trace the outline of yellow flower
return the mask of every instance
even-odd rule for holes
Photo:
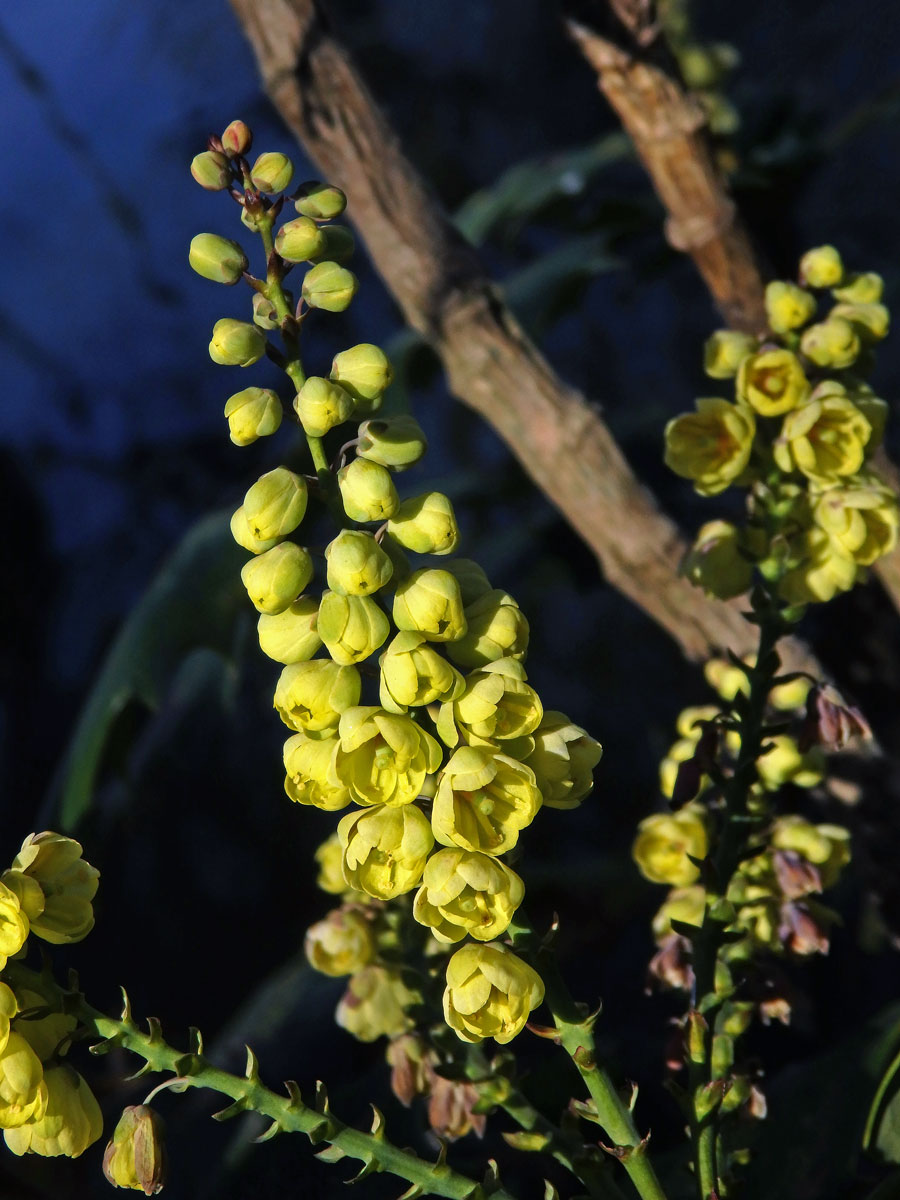
[[[10,1022],[19,1010],[16,995],[7,984],[0,982],[0,1053],[6,1045],[10,1031]]]
[[[352,665],[363,661],[371,656],[385,641],[390,630],[388,618],[376,602],[369,596],[346,595],[326,590],[322,596],[318,611],[317,631],[333,660],[342,665]]]
[[[758,347],[758,339],[748,334],[730,330],[718,330],[713,333],[704,345],[704,371],[710,377],[719,379],[733,377],[737,372],[743,359],[753,353]]]
[[[490,582],[483,569],[478,563],[471,559],[463,558],[452,558],[443,564],[443,569],[448,571],[458,580],[464,607],[470,607],[486,593],[492,590]]]
[[[709,660],[704,666],[704,676],[706,680],[722,699],[730,703],[740,693],[746,694],[750,691],[746,673],[727,659],[714,658]]]
[[[459,697],[446,703],[442,708],[437,730],[448,745],[456,745],[458,738],[456,731],[457,724],[464,740],[471,744],[481,744],[520,738],[530,734],[537,728],[543,715],[543,708],[539,696],[525,681],[526,675],[521,663],[509,657],[499,659],[472,673],[465,679],[465,687]]]
[[[391,578],[393,568],[390,559],[371,533],[355,530],[343,530],[325,549],[328,588],[340,594],[365,596],[377,591],[386,585]]]
[[[824,245],[807,251],[800,260],[800,277],[803,283],[814,288],[833,288],[842,282],[844,270],[839,252],[832,245]]]
[[[447,642],[457,641],[466,633],[467,625],[458,582],[452,574],[443,570],[426,568],[416,571],[397,587],[393,605],[393,618],[398,630],[420,632],[428,641]]]
[[[827,321],[810,326],[803,334],[801,341],[801,352],[818,366],[839,369],[847,368],[855,362],[859,354],[861,346],[859,337],[853,325],[842,317],[831,317]]]
[[[778,585],[779,594],[791,604],[804,604],[812,602],[827,602],[836,594],[850,589],[855,583],[859,569],[855,560],[838,541],[821,528],[812,528],[801,533],[790,540],[790,550],[794,565],[784,575]]]
[[[431,492],[403,501],[388,523],[388,531],[394,539],[407,549],[416,553],[442,555],[451,554],[456,548],[460,537],[452,504],[447,496],[439,492]]]
[[[871,434],[871,426],[860,410],[848,399],[840,395],[826,394],[820,399],[813,399],[790,413],[785,419],[780,436],[776,439],[773,449],[775,460],[779,468],[787,474],[797,469],[814,482],[829,483],[840,477],[856,474],[863,464],[866,444]]]
[[[0,1128],[9,1131],[21,1125],[38,1120],[43,1116],[47,1105],[47,1090],[40,1061],[24,1037],[16,1032],[10,1032],[5,1046],[0,1054]]]
[[[18,1017],[14,1024],[15,1031],[25,1039],[42,1063],[56,1056],[65,1041],[77,1026],[77,1019],[72,1015],[60,1012],[45,1012],[44,1016]],[[47,1009],[49,999],[39,992],[23,988],[17,994],[18,1008],[23,1012],[30,1010]]]
[[[340,352],[332,359],[331,378],[339,382],[354,398],[361,411],[376,404],[393,379],[393,372],[389,361],[381,348],[369,343],[362,343]]]
[[[352,909],[334,909],[322,920],[309,927],[305,940],[305,953],[311,965],[320,972],[332,976],[340,976],[352,974],[368,964],[375,955],[375,944],[370,921],[359,911]]]
[[[689,805],[674,814],[652,814],[643,820],[638,827],[638,834],[632,849],[632,855],[642,874],[652,882],[681,886],[693,884],[699,877],[699,869],[690,859],[703,860],[707,854],[708,842],[703,810],[699,806]]]
[[[283,467],[278,467],[260,477],[244,495],[243,511],[253,537],[260,541],[286,537],[300,524],[305,514],[307,505],[307,486],[303,477]]]
[[[256,538],[251,531],[242,505],[233,514],[230,521],[230,530],[235,542],[240,546],[255,555],[260,555],[271,549],[278,544],[279,538],[274,538],[262,540]]]
[[[228,421],[230,438],[235,445],[244,446],[251,444],[260,437],[272,435],[280,426],[282,419],[282,408],[280,399],[274,391],[257,387],[251,387],[234,394],[226,402],[224,414]]]
[[[890,315],[888,309],[881,303],[842,303],[832,307],[828,318],[843,318],[853,324],[861,339],[866,342],[878,341],[887,336],[890,324]]]
[[[659,770],[660,792],[668,799],[672,799],[680,765],[693,758],[696,753],[696,745],[699,735],[699,731],[677,740],[671,745],[665,757],[660,761]],[[708,781],[704,775],[700,787],[701,791]]]
[[[681,573],[693,583],[703,589],[706,594],[726,599],[740,595],[747,591],[752,580],[752,564],[742,551],[740,531],[731,522],[716,520],[704,524],[698,532],[694,544],[682,563]]]
[[[14,1128],[7,1128],[4,1135],[7,1145],[14,1154],[21,1155],[31,1153],[46,1157],[64,1156],[77,1157],[102,1135],[103,1124],[101,1112],[91,1089],[79,1073],[67,1065],[59,1065],[48,1069],[44,1077],[44,1085],[46,1089],[46,1106],[41,1116],[24,1124],[19,1124]]]
[[[769,703],[777,710],[787,712],[804,709],[809,691],[813,685],[811,679],[802,677],[773,687],[769,694]]]
[[[788,350],[776,349],[763,351],[744,360],[737,375],[737,397],[762,416],[769,417],[780,415],[793,409],[808,397],[810,386],[797,357]]]
[[[480,853],[449,848],[438,851],[427,861],[422,883],[414,902],[413,915],[418,922],[430,927],[437,941],[452,943],[463,940],[468,934],[480,941],[488,941],[504,933],[524,896],[524,885],[519,876],[499,860]]]
[[[677,475],[693,480],[696,491],[703,495],[714,495],[726,489],[745,469],[749,461],[755,430],[755,420],[750,410],[717,398],[703,398],[696,401],[697,413],[683,414],[669,421],[665,431],[665,462]]]
[[[52,944],[78,942],[88,935],[94,924],[92,901],[98,888],[99,872],[82,858],[82,847],[76,840],[49,831],[27,837],[12,864],[12,872],[20,871],[39,885],[44,897],[42,913],[31,918],[31,931]]]
[[[832,293],[837,300],[853,304],[876,304],[882,299],[883,289],[883,278],[875,272],[866,272],[852,275],[839,287],[834,288]]]
[[[0,885],[0,971],[6,966],[8,959],[19,952],[25,944],[29,933],[29,919],[15,890],[9,886],[10,880],[6,880],[10,872],[6,872]]]
[[[350,519],[362,523],[386,520],[394,515],[400,505],[398,493],[389,471],[384,466],[364,458],[356,458],[337,472],[337,479],[345,511]]]
[[[801,787],[813,787],[823,779],[825,764],[824,756],[820,747],[814,747],[805,753],[801,753],[795,740],[787,735],[779,735],[766,739],[772,748],[762,755],[757,762],[757,769],[760,781],[766,790],[775,791],[786,783]]]
[[[335,783],[332,773],[332,764],[338,745],[338,737],[311,737],[303,733],[297,733],[284,744],[284,763],[286,771],[285,790],[290,799],[301,804],[311,805],[326,811],[337,811],[346,807],[350,802],[350,791],[343,785]]]
[[[518,1035],[524,1027],[531,1011],[543,1001],[544,985],[536,971],[501,944],[493,943],[485,945],[466,945],[454,953],[447,966],[447,986],[444,993],[443,1002],[445,1020],[463,1041],[475,1043],[489,1037],[505,1045]]]
[[[856,481],[824,491],[813,504],[813,520],[824,530],[860,565],[866,566],[893,550],[897,544],[900,515],[897,498],[893,491],[874,476],[861,477]]]
[[[255,364],[265,354],[266,344],[265,334],[252,324],[229,318],[217,320],[214,326],[212,339],[209,345],[209,354],[213,361],[220,365],[234,365],[245,367]]]
[[[448,655],[462,666],[470,668],[482,667],[501,658],[523,660],[527,652],[530,630],[528,621],[511,595],[499,589],[493,589],[483,593],[465,608],[467,630],[461,638],[448,647]]]
[[[427,441],[424,433],[415,418],[405,413],[394,417],[364,421],[359,428],[359,442],[357,446],[357,455],[396,471],[406,470],[420,460],[427,450]]]
[[[801,327],[812,318],[816,310],[816,301],[813,295],[791,282],[777,280],[768,283],[765,293],[765,305],[771,329],[777,333],[785,333]]]
[[[504,854],[516,844],[520,831],[532,822],[542,802],[533,771],[522,763],[483,747],[463,746],[455,752],[440,775],[433,804],[432,821],[435,838],[439,843],[494,855]]]
[[[545,805],[556,809],[571,809],[577,807],[593,788],[593,770],[602,756],[602,746],[582,728],[570,721],[564,713],[545,710],[542,720],[533,734],[534,750],[524,761],[533,771]]]
[[[797,815],[786,815],[777,819],[772,830],[771,843],[775,849],[793,851],[801,855],[818,868],[823,890],[832,886],[836,883],[842,869],[851,859],[849,829],[831,824],[814,825]]]
[[[336,728],[342,712],[358,704],[362,682],[357,670],[350,666],[341,666],[329,660],[320,659],[288,665],[280,675],[274,697],[274,705],[284,723],[297,732],[318,733]]]
[[[313,375],[305,380],[294,400],[293,406],[306,433],[314,437],[322,437],[335,427],[348,420],[354,412],[354,401],[350,393],[337,383]]]
[[[464,686],[462,676],[427,641],[424,635],[413,631],[401,631],[390,643],[380,659],[380,697],[382,706],[392,712],[405,712],[409,706],[423,707],[436,701],[457,695]]]
[[[420,1002],[420,995],[408,987],[398,969],[374,965],[369,965],[353,975],[336,1011],[336,1023],[361,1041],[370,1042],[382,1036],[395,1037],[408,1031],[414,1024],[408,1013],[409,1009]]]
[[[152,1109],[143,1105],[125,1107],[104,1153],[102,1166],[105,1177],[114,1187],[143,1191],[145,1195],[156,1195],[163,1189],[167,1167],[162,1118]]]
[[[442,751],[438,742],[407,715],[391,713],[377,706],[356,706],[345,711],[341,716],[339,728],[339,745],[333,761],[333,777],[348,788],[353,800],[362,805],[407,805],[420,794],[426,775],[435,772],[441,764]]]
[[[257,626],[260,648],[270,658],[285,665],[310,660],[322,645],[322,640],[317,631],[318,602],[314,596],[301,596],[282,612],[277,614],[261,614]]]
[[[414,804],[398,806],[383,805],[363,811],[348,814],[339,821],[338,832],[344,852],[344,878],[350,886],[377,899],[388,900],[410,891],[419,883],[434,840],[427,818]]]
[[[329,894],[337,895],[352,891],[344,878],[342,866],[343,860],[343,852],[340,839],[336,831],[318,847],[314,856],[319,868],[316,883],[319,888]]]
[[[305,273],[301,287],[302,298],[310,308],[316,308],[331,312],[341,312],[347,309],[358,289],[358,280],[354,274],[334,261],[322,261]]]
[[[241,578],[252,602],[259,612],[267,614],[278,614],[284,612],[307,586],[313,575],[312,561],[307,551],[292,542],[285,542],[275,546],[246,563],[241,571]]]
[[[653,919],[652,925],[655,941],[659,944],[673,933],[671,921],[675,920],[698,927],[702,925],[706,902],[706,892],[701,884],[672,889]]]

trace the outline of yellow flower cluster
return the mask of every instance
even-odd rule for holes
[[[241,576],[259,616],[259,641],[264,653],[283,665],[273,703],[292,734],[284,748],[287,794],[295,802],[333,812],[357,805],[339,820],[340,878],[334,841],[318,855],[325,891],[348,896],[346,904],[308,932],[309,960],[327,973],[352,975],[338,1019],[350,1030],[379,1024],[368,1015],[405,984],[378,957],[363,910],[417,890],[412,915],[446,945],[471,935],[480,945],[458,951],[450,967],[465,953],[466,971],[492,983],[448,983],[448,1013],[482,996],[484,1013],[466,1007],[464,1036],[496,1036],[504,1042],[520,1030],[539,991],[530,968],[493,940],[505,933],[524,894],[521,879],[501,861],[542,807],[573,808],[588,794],[601,747],[560,712],[546,712],[524,669],[530,627],[512,596],[492,585],[475,561],[454,557],[460,536],[451,499],[436,490],[402,498],[394,478],[422,459],[427,438],[411,415],[379,415],[393,372],[383,351],[369,343],[338,352],[326,374],[308,376],[300,366],[296,323],[313,309],[339,311],[351,301],[357,282],[341,263],[353,245],[331,220],[344,210],[342,194],[324,183],[306,184],[277,202],[265,198],[289,185],[293,167],[284,156],[264,155],[239,173],[225,145],[194,160],[194,178],[212,190],[242,187],[243,224],[261,233],[267,254],[267,282],[256,281],[252,323],[225,319],[217,323],[209,352],[217,363],[250,366],[266,353],[269,331],[278,331],[285,345],[271,354],[282,361],[296,391],[290,406],[269,389],[247,388],[229,398],[225,411],[232,440],[241,447],[276,432],[284,412],[297,419],[309,443],[317,475],[314,490],[305,476],[281,464],[259,477],[232,518],[233,537],[252,555]],[[199,235],[191,246],[191,265],[216,282],[236,283],[249,269],[241,246],[215,235]],[[313,494],[323,498],[342,528],[324,549],[324,574],[298,534]],[[321,440],[350,420],[358,425],[330,468]],[[298,306],[280,283],[290,263],[312,263],[302,281]],[[274,230],[275,219],[288,198],[300,216]]]
[[[102,1134],[100,1109],[86,1081],[69,1064],[62,1062],[77,1023],[75,1017],[53,1009],[48,998],[39,991],[0,981],[0,1123],[7,1146],[16,1154],[77,1157]],[[99,873],[83,859],[80,843],[57,833],[45,832],[28,836],[11,866],[0,875],[0,974],[11,960],[23,956],[29,934],[56,945],[81,941],[94,925],[92,901],[97,889]]]
[[[783,600],[796,605],[828,600],[853,586],[868,566],[897,545],[900,513],[896,496],[868,465],[882,438],[887,406],[865,382],[874,360],[873,348],[888,333],[889,313],[881,302],[883,284],[878,274],[848,274],[836,249],[824,245],[808,252],[800,262],[799,282],[773,281],[765,291],[769,330],[759,337],[728,331],[715,332],[705,347],[705,370],[714,379],[734,379],[735,399],[698,399],[695,413],[679,415],[666,425],[665,461],[678,474],[693,481],[700,495],[715,495],[733,484],[750,488],[749,521],[743,530],[721,520],[703,526],[683,567],[688,577],[710,594],[726,599],[748,589],[754,565],[778,585]],[[817,292],[830,291],[830,307],[820,313]]]

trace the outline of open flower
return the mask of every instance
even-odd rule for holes
[[[533,770],[545,805],[561,809],[575,808],[593,789],[593,770],[602,756],[602,746],[582,728],[572,722],[562,712],[546,711],[537,729],[533,732],[534,750],[524,761]]]
[[[714,495],[726,489],[745,469],[749,461],[755,430],[755,419],[749,409],[718,398],[703,398],[696,401],[697,413],[680,415],[668,422],[665,432],[665,463],[678,475],[693,480],[696,490],[703,495]]]
[[[66,1156],[76,1158],[102,1135],[103,1122],[99,1106],[89,1086],[80,1074],[68,1065],[62,1064],[47,1069],[43,1085],[46,1090],[46,1104],[40,1116],[14,1128],[7,1128],[4,1135],[8,1148],[18,1155],[31,1153],[46,1157]]]
[[[286,772],[285,789],[287,794],[294,802],[319,808],[326,811],[337,811],[346,807],[351,801],[349,790],[345,785],[335,782],[332,770],[334,755],[338,747],[338,737],[313,737],[299,732],[285,742],[283,755]]]
[[[830,483],[840,477],[854,475],[862,467],[871,429],[868,420],[852,401],[842,395],[826,394],[803,405],[788,414],[773,448],[774,457],[779,468],[786,473],[797,470],[816,483]]]
[[[492,943],[485,945],[465,945],[453,955],[447,966],[447,984],[443,999],[445,1021],[463,1040],[475,1043],[489,1037],[505,1045],[519,1034],[527,1022],[530,1012],[543,1001],[544,985],[538,973],[502,944]]]
[[[785,349],[768,349],[744,359],[737,374],[737,397],[761,416],[770,417],[781,415],[790,411],[806,400],[810,390],[810,384],[796,355]]]
[[[409,716],[391,713],[377,706],[357,706],[342,713],[339,728],[339,744],[333,760],[333,777],[347,788],[355,802],[366,805],[407,805],[419,795],[426,775],[435,772],[441,764],[442,752],[440,745]]]
[[[344,852],[343,873],[349,886],[377,899],[388,900],[412,890],[420,881],[428,857],[433,847],[434,838],[427,819],[415,805],[409,804],[396,807],[384,805],[364,811],[347,814],[339,823],[338,832]]]
[[[642,874],[652,882],[668,884],[681,887],[693,884],[699,877],[700,871],[692,859],[701,860],[707,855],[708,839],[702,810],[699,806],[689,805],[675,813],[653,814],[640,823],[632,854]]]
[[[442,942],[459,942],[468,934],[480,941],[488,941],[501,935],[508,927],[514,913],[524,897],[524,885],[519,876],[497,859],[484,854],[453,848],[437,851],[427,862],[421,886],[416,896],[413,913],[416,920],[430,927],[435,937]]]
[[[504,854],[516,844],[520,831],[532,822],[542,802],[533,771],[522,763],[486,748],[465,745],[455,752],[440,775],[432,813],[432,824],[436,840],[446,846],[456,846],[493,855]]]

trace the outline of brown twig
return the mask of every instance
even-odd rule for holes
[[[740,606],[707,599],[677,573],[686,546],[678,531],[635,477],[597,409],[559,379],[525,334],[480,266],[474,251],[459,235],[400,148],[397,137],[372,98],[345,48],[335,37],[319,0],[230,0],[256,55],[265,87],[277,110],[326,177],[349,192],[354,223],[365,239],[373,261],[412,326],[434,347],[444,364],[453,393],[492,424],[536,482],[598,556],[607,579],[669,632],[690,659],[700,659],[726,646],[741,654],[751,649],[752,631],[740,614]],[[792,661],[811,661],[803,649],[797,649]]]
[[[626,130],[667,213],[666,236],[673,247],[689,254],[728,326],[758,333],[767,328],[764,300],[765,281],[746,230],[711,151],[703,109],[682,85],[675,65],[666,49],[653,0],[567,0],[567,31],[597,75],[598,85]],[[900,548],[877,562],[873,569],[896,608],[900,611]],[[900,491],[900,470],[881,452],[877,458],[877,471],[895,491]]]

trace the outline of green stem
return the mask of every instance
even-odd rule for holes
[[[260,1081],[254,1058],[248,1047],[248,1068],[246,1076],[235,1075],[208,1064],[200,1053],[184,1053],[168,1045],[154,1022],[148,1034],[140,1031],[130,1015],[127,1003],[121,1019],[110,1018],[90,1005],[79,992],[65,991],[49,977],[17,964],[9,964],[6,974],[11,983],[46,994],[52,988],[62,1009],[76,1016],[82,1028],[104,1040],[93,1051],[100,1054],[115,1045],[138,1055],[152,1072],[169,1072],[188,1086],[205,1088],[224,1095],[234,1103],[225,1111],[230,1115],[253,1111],[274,1122],[267,1134],[297,1132],[305,1134],[313,1144],[327,1143],[341,1153],[332,1156],[332,1162],[345,1156],[364,1163],[359,1178],[374,1171],[386,1171],[411,1183],[407,1198],[432,1195],[458,1200],[486,1200],[487,1193],[481,1184],[440,1162],[431,1164],[410,1151],[399,1149],[385,1139],[383,1118],[376,1109],[372,1134],[348,1126],[331,1113],[323,1088],[319,1090],[315,1108],[303,1103],[296,1085],[288,1085],[287,1096],[272,1091]],[[489,1191],[493,1200],[515,1200],[511,1193],[500,1186]]]

